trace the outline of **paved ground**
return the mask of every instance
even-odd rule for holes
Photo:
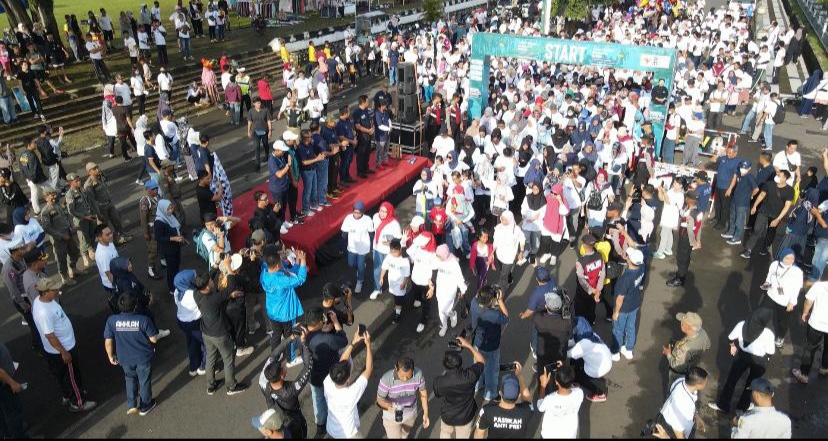
[[[58,405],[59,394],[43,360],[29,350],[28,332],[8,302],[0,302],[0,334],[21,366],[16,379],[30,383],[23,399],[31,434],[40,437],[131,437],[258,437],[249,424],[249,417],[264,410],[264,400],[255,388],[236,396],[206,396],[206,379],[188,377],[183,335],[175,328],[175,308],[162,283],[148,282],[161,300],[155,310],[159,327],[173,329],[173,334],[158,345],[152,384],[160,406],[147,417],[126,416],[121,369],[108,365],[103,348],[102,331],[108,309],[96,274],[86,277],[81,284],[65,293],[62,303],[76,328],[85,387],[100,406],[90,414],[74,415]],[[724,378],[730,363],[725,335],[758,301],[769,260],[758,256],[748,262],[738,257],[738,249],[726,246],[715,230],[704,229],[704,248],[693,256],[692,271],[683,290],[664,287],[664,281],[676,263],[671,259],[653,263],[643,306],[634,361],[617,363],[608,375],[610,390],[607,404],[583,404],[580,437],[635,437],[646,420],[655,415],[664,398],[666,376],[660,347],[680,331],[673,317],[678,311],[699,310],[714,346],[703,362],[713,375],[709,389],[702,394],[704,404],[715,399],[718,380]],[[440,362],[448,339],[438,337],[435,327],[415,335],[416,318],[409,308],[398,325],[391,326],[391,299],[386,296],[377,301],[367,301],[367,292],[355,301],[357,322],[367,324],[377,343],[376,370],[362,403],[363,432],[374,438],[385,435],[373,399],[379,375],[391,368],[397,355],[412,355],[429,382],[441,372]],[[797,320],[781,354],[771,360],[768,376],[778,388],[777,405],[793,416],[795,437],[815,437],[825,433],[828,384],[824,379],[814,379],[808,388],[792,382],[788,370],[797,363],[803,327]],[[262,180],[265,174],[252,172],[251,147],[241,130],[230,128],[219,112],[193,119],[194,126],[211,135],[232,180],[234,193],[241,194]],[[501,359],[529,362],[528,339],[530,325],[516,317],[525,308],[526,294],[533,285],[531,271],[519,268],[519,280],[507,302],[513,320],[506,328]],[[138,162],[125,165],[111,159],[101,163],[111,180],[124,219],[135,226],[140,188],[134,184]],[[799,119],[789,110],[787,122],[776,131],[778,147],[793,136],[802,142],[806,164],[818,165],[817,156],[826,143],[814,120]],[[263,330],[252,338],[257,349],[252,356],[237,361],[237,378],[255,382],[269,348]],[[298,292],[305,306],[319,304],[319,291],[326,277],[316,275]],[[131,256],[145,282],[144,244],[140,237],[121,249],[121,254]],[[730,424],[703,410],[709,429],[702,437],[729,437]],[[573,285],[573,253],[567,252],[553,273],[571,289]],[[101,150],[68,158],[67,169],[76,170],[89,159],[100,159]],[[417,437],[437,437],[438,403],[432,402],[432,427],[418,431]],[[742,141],[740,155],[756,160],[759,145]],[[186,248],[184,268],[204,265],[191,248]],[[342,259],[324,270],[324,274],[349,274]],[[409,218],[414,204],[410,198],[399,205],[401,219]],[[355,104],[357,92],[336,95],[339,103]],[[313,421],[309,392],[302,399],[304,415]],[[608,341],[611,330],[603,321],[596,328]],[[740,118],[725,118],[725,124],[732,130],[741,122]],[[538,437],[540,417],[532,421]],[[357,355],[357,366],[363,365],[363,353]],[[192,212],[198,211],[192,202],[187,208]]]

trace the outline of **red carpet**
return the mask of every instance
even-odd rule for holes
[[[285,245],[304,250],[307,254],[309,270],[316,273],[316,251],[325,242],[340,234],[340,227],[346,215],[352,212],[353,204],[360,199],[365,205],[366,211],[370,211],[401,186],[417,178],[422,169],[430,164],[427,158],[415,156],[405,156],[400,160],[390,159],[391,166],[378,171],[367,179],[360,179],[343,193],[340,198],[332,202],[333,206],[318,212],[303,225],[296,225],[289,230],[288,234],[282,236],[282,240]],[[259,190],[267,192],[268,184],[264,183],[245,193],[236,197],[233,213],[244,221],[231,230],[230,238],[233,249],[237,250],[243,248],[245,239],[250,233],[247,223],[256,207],[252,195]],[[356,161],[353,160],[350,175],[355,176]],[[301,210],[302,184],[300,180],[300,200],[298,205]],[[370,164],[374,164],[372,152]],[[415,159],[414,164],[410,163],[410,159]]]

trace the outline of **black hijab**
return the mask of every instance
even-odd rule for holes
[[[536,211],[540,209],[546,205],[546,199],[542,189],[538,183],[533,182],[528,185],[526,197],[527,204],[530,210]],[[533,187],[537,187],[540,190],[538,194],[534,194],[532,190]]]
[[[745,320],[742,331],[742,338],[744,347],[747,347],[755,341],[763,333],[766,328],[771,329],[775,314],[772,309],[765,307],[761,307],[756,310]]]

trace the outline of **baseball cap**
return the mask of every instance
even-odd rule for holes
[[[423,217],[418,215],[419,216],[414,216],[409,224],[413,227],[419,227],[423,225],[425,221]]]
[[[251,422],[252,426],[258,430],[281,430],[284,424],[284,415],[280,409],[270,408],[258,416],[252,417]]]
[[[72,181],[78,180],[81,178],[75,173],[69,173],[66,177],[67,181],[71,182]]]
[[[534,271],[536,279],[541,282],[547,282],[549,281],[551,277],[549,272],[548,269],[542,266],[538,266]]]
[[[555,292],[545,293],[544,299],[546,308],[550,311],[559,311],[563,306],[563,301],[561,297]]]
[[[675,317],[679,322],[685,322],[689,325],[695,328],[700,329],[703,322],[701,317],[697,313],[693,312],[686,312],[682,313],[677,313]]]
[[[39,279],[36,283],[36,288],[38,291],[59,290],[63,285],[62,281],[61,276],[55,276]]]
[[[298,139],[298,135],[292,131],[290,130],[285,130],[282,135],[282,139],[285,141],[294,141]]]
[[[627,250],[627,254],[631,263],[635,265],[640,265],[644,263],[644,256],[642,252],[637,249],[631,248]]]
[[[243,258],[240,254],[236,253],[231,256],[230,268],[233,272],[234,271],[238,270],[241,266],[243,262]]]
[[[582,237],[582,242],[587,245],[594,246],[597,240],[592,234],[588,234]]]
[[[768,395],[773,396],[775,392],[775,388],[768,379],[764,378],[757,378],[752,380],[749,387],[751,391],[759,393],[764,395]]]
[[[42,189],[43,194],[46,195],[50,194],[54,194],[58,193],[58,190],[53,187],[49,186],[43,186]]]
[[[266,237],[265,232],[261,229],[254,231],[251,235],[251,240],[256,243],[259,243],[264,241]]]
[[[92,162],[88,162],[85,167],[85,170],[88,172],[96,168],[98,168],[98,166],[96,163]]]
[[[159,188],[158,182],[153,179],[152,179],[148,181],[144,184],[144,185],[147,190],[155,190]]]
[[[512,373],[508,373],[503,377],[501,381],[502,387],[501,397],[506,400],[511,401],[516,401],[520,393],[520,385],[518,380],[516,376]]]
[[[279,140],[273,143],[273,149],[279,151],[287,152],[290,150],[288,146],[284,143],[284,141]]]
[[[48,260],[48,254],[44,253],[36,248],[34,248],[28,252],[24,256],[24,260],[27,265],[40,260]]]

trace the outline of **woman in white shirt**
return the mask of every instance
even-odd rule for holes
[[[747,370],[748,376],[737,407],[741,411],[747,410],[751,400],[751,392],[748,388],[753,380],[764,376],[769,356],[775,353],[773,324],[775,312],[771,308],[759,307],[745,320],[738,323],[729,334],[731,356],[735,357],[726,381],[720,393],[716,403],[708,403],[708,406],[715,410],[726,413],[730,412],[732,399],[737,383]]]
[[[668,256],[672,256],[672,251],[674,240],[674,232],[678,229],[680,213],[684,205],[684,191],[681,183],[678,179],[674,179],[672,184],[670,190],[665,192],[663,186],[658,187],[659,194],[658,197],[664,204],[660,222],[660,240],[658,249],[653,256],[659,259],[664,259]]]
[[[587,215],[587,221],[589,228],[598,227],[602,226],[606,218],[606,211],[609,204],[613,202],[615,196],[612,187],[608,181],[608,175],[605,169],[600,169],[597,174],[595,180],[589,183],[585,191],[585,204]],[[600,196],[600,206],[594,203]]]
[[[354,292],[360,294],[365,276],[365,261],[366,257],[371,251],[371,240],[370,233],[374,232],[374,225],[371,219],[363,215],[365,207],[363,201],[357,201],[353,207],[353,213],[346,216],[341,227],[341,231],[347,235],[347,245],[348,265],[356,270],[356,283]]]
[[[449,323],[453,329],[457,324],[458,316],[454,308],[458,293],[461,297],[467,289],[467,285],[460,267],[459,262],[455,256],[451,254],[448,246],[444,244],[436,248],[436,258],[435,268],[437,271],[436,281],[434,285],[438,304],[438,315],[441,325],[439,336],[444,337],[448,329]]]
[[[418,334],[424,330],[429,318],[431,307],[431,296],[433,296],[433,287],[432,280],[436,263],[436,241],[432,233],[425,231],[423,227],[425,220],[419,216],[415,216],[411,222],[411,230],[406,232],[406,239],[411,237],[411,245],[407,247],[407,253],[412,263],[411,276],[411,288],[414,299],[413,306],[417,308],[422,307],[420,320],[416,330]]]
[[[26,207],[20,207],[15,209],[12,215],[14,225],[14,236],[23,238],[25,244],[33,244],[44,253],[45,249],[46,233],[36,218],[32,216],[30,209]]]
[[[310,89],[309,96],[306,104],[302,111],[307,112],[310,121],[318,124],[323,112],[324,108],[322,101],[317,94],[316,89]]]
[[[139,69],[136,69],[130,79],[130,85],[132,89],[133,94],[138,101],[139,109],[139,115],[145,115],[145,104],[147,92],[145,88],[144,80]]]
[[[604,402],[607,398],[607,384],[603,377],[608,374],[612,366],[612,356],[611,351],[589,324],[587,320],[582,317],[578,317],[577,325],[574,330],[574,339],[570,340],[567,358],[574,360],[575,379],[582,389],[590,393],[585,397],[592,402]]]
[[[370,297],[371,300],[375,300],[380,294],[382,290],[382,286],[380,277],[381,273],[381,268],[389,252],[389,245],[392,240],[402,238],[401,226],[395,216],[395,210],[393,205],[386,201],[381,203],[378,211],[373,217],[372,221],[374,234],[373,247],[373,273],[374,289]]]
[[[514,200],[515,197],[512,188],[508,183],[508,177],[505,172],[500,172],[496,174],[495,180],[483,181],[484,185],[491,190],[490,197],[490,204],[489,208],[492,215],[495,219],[500,220],[501,215],[509,210],[510,202]]]
[[[500,222],[495,226],[493,234],[493,245],[494,253],[500,267],[499,278],[499,284],[504,293],[509,293],[509,288],[513,281],[512,273],[515,263],[522,264],[525,260],[523,253],[525,242],[525,236],[520,228],[516,225],[514,215],[511,211],[505,211],[500,216]]]
[[[193,377],[199,375],[205,375],[206,352],[200,328],[201,318],[201,313],[194,299],[194,283],[196,275],[196,270],[183,270],[176,275],[174,281],[175,290],[173,296],[177,310],[176,314],[178,326],[185,333],[189,365],[189,375]]]
[[[775,323],[776,347],[781,348],[784,342],[784,338],[787,333],[790,323],[790,316],[797,303],[799,293],[804,283],[804,275],[801,269],[795,265],[795,253],[790,247],[779,251],[778,260],[771,263],[765,282],[761,287],[767,294],[762,298],[761,305],[775,310]]]
[[[527,190],[527,194],[523,201],[521,209],[522,229],[526,238],[526,243],[525,247],[528,252],[528,257],[533,266],[537,264],[536,260],[539,252],[541,243],[541,231],[543,224],[543,219],[546,209],[546,198],[539,183],[530,183]]]

